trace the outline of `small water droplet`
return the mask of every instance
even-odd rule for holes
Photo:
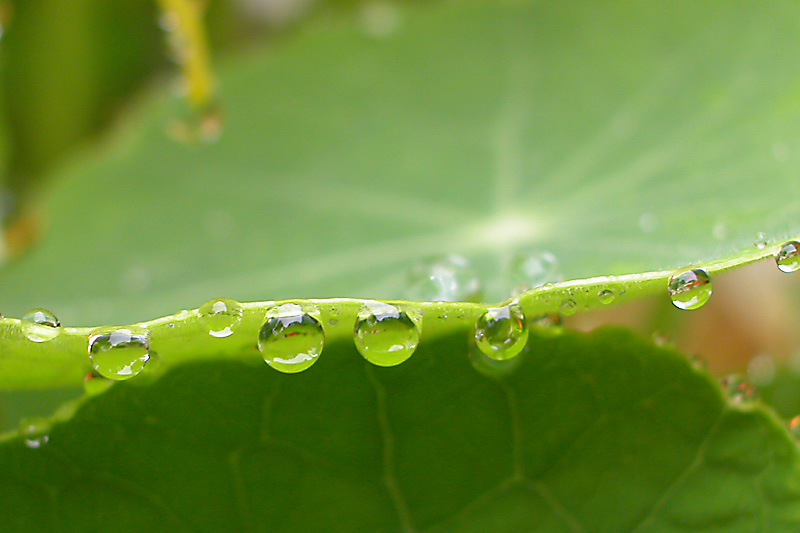
[[[754,244],[757,249],[765,249],[768,243],[768,240],[766,236],[763,232],[759,232],[755,237]]]
[[[56,337],[60,332],[60,322],[54,314],[46,309],[38,308],[29,311],[22,317],[21,321],[25,326],[27,339],[39,343],[49,341]]]
[[[789,273],[794,272],[800,269],[800,242],[796,241],[790,241],[782,245],[782,246],[776,255],[776,262],[778,267],[782,272]]]
[[[598,296],[599,301],[603,304],[610,304],[615,300],[616,296],[613,290],[609,289],[606,289],[599,291]]]
[[[116,381],[102,377],[97,371],[88,372],[84,377],[84,390],[87,396],[96,396],[108,390]]]
[[[565,316],[569,316],[574,315],[577,311],[577,304],[575,300],[571,299],[566,299],[562,301],[560,308],[560,312]]]
[[[220,298],[211,300],[202,305],[198,310],[200,323],[208,330],[209,335],[219,338],[223,338],[232,335],[241,322],[243,314],[243,308],[241,304],[231,299]]]
[[[317,308],[308,304],[301,304],[288,303],[273,308],[268,311],[259,333],[258,346],[265,361],[272,367],[282,372],[289,373],[296,373],[305,370],[315,363],[323,348],[325,337],[324,330],[318,319],[319,313]]]
[[[93,331],[89,338],[89,352],[93,367],[102,376],[116,381],[130,379],[142,372],[150,359],[150,345],[148,332],[144,329],[133,327],[111,327],[109,328],[99,328]]]
[[[550,283],[562,281],[563,277],[559,271],[558,262],[555,256],[551,252],[538,250],[518,253],[510,260],[507,266],[507,280],[513,295],[517,295],[528,290]]]
[[[43,417],[30,417],[20,421],[18,428],[19,435],[23,438],[23,442],[28,448],[35,449],[41,448],[45,444],[49,442],[49,432],[51,428],[51,422],[47,419]]]
[[[414,352],[419,342],[420,336],[419,319],[422,315],[386,303],[374,301],[365,301],[354,329],[354,337],[355,345],[361,355],[368,361],[378,366],[386,367],[398,365],[408,359]],[[417,318],[416,322],[412,317]]]
[[[737,374],[731,374],[721,379],[720,382],[730,401],[737,403],[741,403],[753,401],[758,397],[753,386],[749,383],[741,376]]]
[[[409,272],[407,282],[407,299],[421,301],[480,301],[482,289],[480,281],[477,275],[470,266],[466,258],[458,255],[450,255],[429,259],[413,266]]]
[[[713,287],[708,274],[704,269],[696,269],[683,271],[670,277],[668,284],[668,292],[674,305],[680,309],[687,310],[693,310],[699,308],[707,302],[711,296]]]
[[[485,354],[493,359],[504,360],[515,357],[526,345],[529,333],[521,307],[517,304],[511,304],[504,307],[490,308],[479,318],[476,324],[474,337],[478,348]]]

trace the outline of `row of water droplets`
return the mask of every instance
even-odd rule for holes
[[[680,309],[691,310],[701,307],[710,299],[713,288],[710,276],[704,268],[696,268],[677,272],[671,276],[668,282],[668,292],[674,305]],[[800,242],[792,240],[781,245],[774,257],[779,270],[786,273],[790,273],[800,270]],[[756,237],[755,246],[759,249],[766,249],[767,241],[762,233]]]
[[[324,346],[325,332],[318,309],[313,303],[300,302],[273,306],[267,311],[257,339],[258,348],[267,364],[283,372],[294,373],[307,369],[316,361]],[[392,304],[375,301],[363,301],[355,323],[353,336],[355,347],[369,361],[380,366],[394,366],[408,359],[419,344],[423,314],[417,304]],[[89,336],[87,349],[96,374],[112,380],[124,380],[140,374],[153,358],[148,330],[137,326],[96,328]],[[474,341],[482,353],[496,360],[507,360],[517,355],[526,344],[528,333],[526,320],[521,307],[516,302],[504,306],[487,308],[474,325]],[[454,255],[434,261],[414,273],[417,282],[411,286],[420,293],[433,290],[440,301],[459,298],[468,300],[480,291],[480,285],[465,259]],[[681,309],[697,309],[709,300],[712,290],[711,280],[706,270],[698,268],[678,272],[669,278],[668,292],[674,304]],[[230,299],[214,299],[198,308],[198,321],[212,337],[223,338],[232,336],[242,321],[243,305]],[[50,341],[59,334],[61,324],[54,314],[44,309],[33,309],[22,317],[28,340],[37,343]],[[800,270],[800,241],[788,241],[780,247],[775,257],[779,269],[785,273]],[[555,260],[548,253],[518,261],[527,266],[516,271],[537,274],[539,283],[554,275]],[[571,316],[577,309],[577,301],[567,298],[560,304],[559,313]],[[616,295],[612,289],[604,288],[595,297],[602,305],[613,302]],[[529,274],[527,284],[534,284]]]

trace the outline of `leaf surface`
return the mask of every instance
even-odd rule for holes
[[[510,295],[506,265],[519,250],[547,250],[557,256],[564,279],[676,268],[751,251],[758,231],[777,242],[800,233],[798,195],[800,87],[796,56],[800,9],[795,3],[669,2],[590,4],[578,1],[477,3],[398,8],[397,31],[380,40],[349,18],[307,30],[280,46],[229,62],[220,72],[226,130],[218,143],[200,147],[167,142],[163,129],[178,108],[174,101],[150,109],[109,154],[83,162],[57,177],[49,191],[50,233],[38,249],[0,274],[3,314],[17,317],[33,306],[51,307],[69,326],[142,321],[196,306],[214,295],[246,300],[321,297],[403,298],[408,269],[428,255],[464,253],[483,277],[485,301],[499,301]]]
[[[589,335],[569,332],[553,338],[534,337],[504,377],[488,377],[471,366],[464,334],[424,343],[407,363],[387,370],[368,365],[347,344],[333,343],[315,366],[299,375],[285,375],[245,362],[197,362],[177,368],[155,383],[142,386],[124,383],[85,403],[70,421],[54,425],[42,447],[29,449],[19,437],[0,444],[0,523],[13,529],[129,529],[294,531],[298,530],[563,531],[794,531],[800,523],[800,464],[797,447],[773,416],[755,405],[731,406],[722,397],[719,388],[678,353],[658,348],[622,330],[606,329]]]

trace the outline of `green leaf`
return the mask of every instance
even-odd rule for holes
[[[13,530],[144,530],[316,530],[553,531],[795,531],[800,523],[800,458],[796,445],[773,415],[755,405],[729,405],[716,384],[678,353],[655,346],[621,330],[606,329],[590,335],[568,332],[554,338],[534,337],[521,357],[505,363],[516,370],[491,379],[471,366],[464,332],[421,344],[419,351],[405,364],[384,370],[364,362],[347,343],[332,344],[316,366],[301,374],[289,376],[245,362],[202,362],[184,365],[146,387],[121,382],[102,396],[88,400],[71,420],[51,427],[47,444],[30,449],[19,436],[0,444],[0,523]]]
[[[798,173],[800,100],[794,50],[800,22],[800,6],[790,3],[650,2],[646,3],[514,2],[470,4],[399,8],[397,32],[378,40],[348,18],[299,33],[289,42],[230,63],[220,71],[226,129],[218,143],[200,147],[167,142],[162,131],[179,106],[172,101],[147,112],[109,154],[83,162],[54,179],[47,204],[51,230],[41,246],[0,274],[3,314],[17,317],[34,305],[52,308],[66,325],[138,322],[196,306],[214,295],[246,300],[341,296],[383,298],[404,298],[406,271],[426,255],[455,252],[468,256],[484,280],[487,302],[508,296],[506,262],[521,249],[549,250],[558,258],[564,279],[670,269],[741,254],[761,231],[776,243],[799,234]]]

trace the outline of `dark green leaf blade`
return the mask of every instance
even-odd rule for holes
[[[152,527],[179,530],[357,530],[394,531],[402,528],[447,531],[501,530],[580,531],[794,531],[800,527],[800,455],[795,444],[774,416],[759,406],[729,406],[715,383],[678,353],[661,348],[621,330],[607,329],[588,334],[567,332],[555,338],[532,338],[515,371],[501,378],[488,378],[471,366],[466,338],[461,334],[424,343],[409,361],[395,368],[371,367],[343,342],[328,347],[316,365],[300,375],[282,375],[266,367],[239,362],[201,362],[180,366],[151,385],[120,384],[84,405],[70,421],[55,425],[43,447],[29,450],[18,437],[0,444],[0,522],[22,529],[49,529],[54,523],[73,530]]]

